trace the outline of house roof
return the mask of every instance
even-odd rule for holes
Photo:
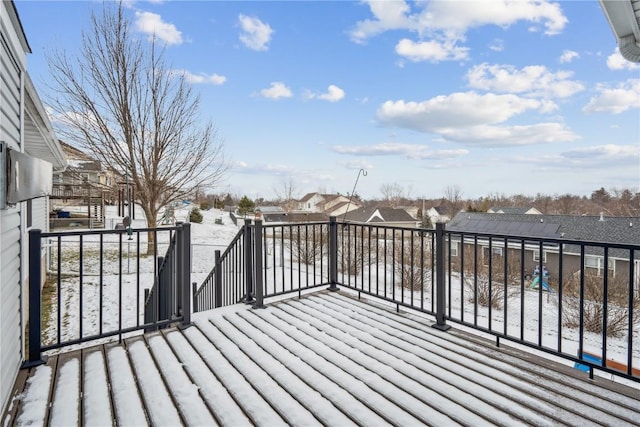
[[[403,209],[387,207],[370,207],[368,208],[361,208],[348,212],[345,216],[345,220],[349,221],[364,222],[409,222],[414,223],[417,221]]]
[[[447,230],[483,233],[506,234],[522,237],[553,238],[562,238],[574,240],[628,244],[637,244],[640,240],[640,217],[573,216],[569,215],[551,215],[497,214],[467,212],[456,215],[447,226]]]
[[[493,207],[488,210],[494,213],[511,214],[526,214],[533,210],[532,213],[541,214],[537,209],[530,207]]]
[[[306,212],[300,213],[292,212],[294,213],[276,212],[263,212],[263,217],[265,222],[325,222],[329,220],[329,216],[324,213],[320,213]]]
[[[640,404],[636,389],[598,377],[591,381],[585,373],[559,363],[528,354],[460,330],[440,331],[431,327],[429,318],[395,310],[348,293],[324,291],[269,303],[266,309],[251,309],[245,303],[192,315],[193,325],[185,329],[171,328],[109,344],[50,357],[47,364],[21,371],[9,420],[17,425],[33,424],[72,425],[274,425],[525,425],[637,425]]]
[[[615,36],[621,55],[626,59],[632,62],[640,63],[640,0],[600,0],[601,6]]]
[[[436,211],[438,215],[444,216],[445,215],[449,215],[450,211],[449,207],[444,205],[439,205],[441,206],[435,206],[431,208]]]

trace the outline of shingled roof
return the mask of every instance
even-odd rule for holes
[[[636,244],[640,239],[640,218],[636,217],[575,216],[565,215],[536,215],[514,214],[495,214],[466,212],[456,215],[446,227],[451,231],[461,231],[483,233],[508,234],[523,237],[552,238],[562,238],[574,240],[631,244]]]
[[[345,220],[349,221],[369,223],[380,222],[408,222],[415,223],[416,220],[403,209],[387,207],[370,207],[368,208],[363,208],[348,212],[345,217]]]

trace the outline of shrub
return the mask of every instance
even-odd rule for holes
[[[562,307],[563,325],[572,328],[580,327],[580,315],[582,307],[583,324],[586,331],[600,334],[603,332],[605,299],[607,304],[606,319],[606,335],[617,337],[623,336],[628,332],[629,310],[628,281],[609,274],[608,279],[607,294],[604,293],[604,279],[591,272],[584,272],[584,287],[582,305],[580,297],[580,274],[572,274],[565,276],[563,282],[563,294]],[[636,294],[633,301],[632,326],[637,329],[640,325],[640,297]]]
[[[431,277],[432,273],[431,266],[431,241],[429,235],[421,233],[413,238],[405,236],[404,245],[402,240],[396,240],[393,249],[394,253],[388,256],[395,256],[395,262],[394,269],[397,282],[403,287],[412,291],[429,290],[431,286]]]
[[[194,207],[191,211],[189,221],[193,223],[202,223],[203,219],[202,213],[200,211],[197,207]]]

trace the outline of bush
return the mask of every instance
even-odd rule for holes
[[[189,221],[193,223],[202,223],[203,219],[202,213],[200,211],[197,207],[194,207],[191,211]]]
[[[563,301],[562,305],[563,325],[572,328],[580,327],[581,314],[585,331],[601,334],[603,331],[605,315],[605,301],[607,304],[606,321],[606,335],[617,337],[623,336],[628,332],[629,324],[629,282],[624,278],[614,277],[609,273],[607,294],[604,293],[604,279],[591,272],[585,272],[584,277],[583,300],[580,299],[580,274],[567,274],[563,281]],[[640,325],[640,297],[636,294],[633,299],[632,326],[636,330]]]

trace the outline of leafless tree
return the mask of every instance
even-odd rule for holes
[[[273,189],[277,199],[277,202],[288,212],[296,209],[297,201],[297,189],[294,181],[290,176],[288,178],[282,181],[279,187],[274,187]]]
[[[450,210],[451,217],[455,216],[463,207],[464,201],[462,198],[462,191],[459,185],[450,185],[445,188],[444,193],[444,198]]]
[[[380,189],[383,196],[383,203],[393,208],[399,207],[401,201],[405,198],[405,191],[401,185],[395,182],[393,183],[383,184]]]
[[[164,207],[193,193],[195,188],[210,188],[220,181],[229,167],[224,158],[223,146],[211,122],[201,122],[199,114],[200,100],[182,74],[171,72],[164,58],[164,49],[153,40],[150,44],[136,37],[122,3],[111,4],[103,3],[102,12],[92,13],[90,29],[82,32],[82,49],[74,58],[65,51],[55,51],[49,59],[54,95],[49,99],[60,121],[59,133],[89,150],[105,165],[129,177],[134,186],[137,200],[144,211],[149,227],[156,226],[159,211]],[[153,234],[149,232],[149,242],[154,244]],[[149,252],[156,246],[150,243]]]

